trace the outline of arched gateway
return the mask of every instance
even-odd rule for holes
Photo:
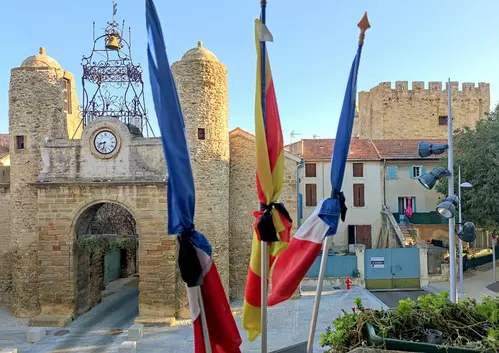
[[[176,298],[177,287],[176,260],[176,239],[166,234],[167,220],[166,186],[163,154],[160,139],[149,139],[134,137],[123,123],[113,118],[102,118],[87,125],[80,141],[69,145],[67,140],[47,141],[42,148],[42,153],[48,151],[44,173],[37,182],[39,231],[38,255],[42,268],[39,278],[40,321],[46,321],[48,315],[57,320],[69,320],[75,315],[86,311],[99,302],[103,279],[99,269],[101,258],[95,258],[90,266],[90,260],[80,248],[78,238],[99,233],[128,233],[133,231],[119,228],[113,230],[96,224],[95,215],[108,205],[117,205],[131,215],[136,232],[141,239],[138,243],[139,307],[139,319],[170,320],[179,310]],[[96,135],[102,131],[111,131],[116,138],[120,146],[115,159],[100,158],[93,144]],[[90,271],[95,271],[93,281],[86,280],[85,275],[91,276]],[[62,158],[61,153],[76,163],[67,163],[67,159]],[[126,228],[126,218],[119,227]]]

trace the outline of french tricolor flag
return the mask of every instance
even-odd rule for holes
[[[268,299],[268,305],[272,306],[287,300],[291,297],[298,287],[315,260],[320,253],[324,239],[329,227],[324,221],[319,218],[319,214],[324,200],[322,200],[311,215],[298,230],[291,240],[287,250],[283,252],[278,256],[272,272],[272,289]]]
[[[240,353],[240,346],[242,342],[238,329],[236,325],[221,281],[215,264],[211,256],[211,246],[206,242],[199,244],[193,244],[202,269],[202,280],[201,290],[202,298],[206,315],[207,324],[212,352],[223,353]],[[200,301],[198,287],[191,287],[187,286],[187,291],[194,329],[194,337],[195,353],[205,353],[201,315]],[[189,267],[192,263],[185,265]],[[182,272],[186,268],[181,268]]]

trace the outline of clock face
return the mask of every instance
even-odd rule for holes
[[[94,146],[97,151],[102,154],[109,154],[111,153],[116,149],[117,145],[117,141],[116,137],[113,132],[106,130],[102,130],[104,131],[101,131],[95,136],[94,141]]]

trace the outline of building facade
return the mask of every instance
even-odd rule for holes
[[[425,241],[433,239],[448,238],[448,223],[437,214],[436,207],[443,195],[433,190],[428,190],[421,185],[417,179],[421,175],[441,165],[439,158],[433,155],[423,159],[418,156],[417,147],[421,140],[374,140],[373,143],[376,147],[380,157],[383,173],[382,197],[383,203],[394,218],[402,232],[405,236],[414,238],[413,240]],[[425,139],[429,142],[445,144],[446,140]]]
[[[380,231],[380,215],[382,203],[380,159],[374,146],[369,140],[352,140],[346,166],[342,190],[345,196],[348,209],[345,223],[341,221],[337,233],[334,237],[332,249],[339,252],[354,252],[354,244],[359,243],[364,244],[367,248],[371,248]],[[334,139],[305,139],[287,146],[289,150],[303,158],[305,162],[304,167],[300,169],[300,182],[299,186],[302,197],[302,216],[304,221],[312,213],[319,201],[330,196],[331,190],[330,173]]]
[[[190,317],[185,288],[177,268],[177,236],[167,234],[167,175],[160,137],[143,137],[135,128],[114,117],[104,116],[93,119],[82,127],[75,113],[79,108],[72,75],[42,50],[38,54],[25,60],[21,67],[12,69],[9,97],[9,154],[10,162],[0,167],[10,176],[0,181],[1,240],[4,245],[0,253],[0,304],[10,307],[15,316],[31,318],[30,325],[62,326],[100,301],[103,284],[103,257],[82,252],[78,245],[79,239],[91,231],[90,223],[103,204],[119,205],[133,217],[138,234],[137,265],[139,297],[139,316],[135,321],[151,324],[171,323],[177,317]],[[234,299],[242,299],[249,261],[249,254],[254,222],[252,212],[258,209],[255,170],[255,143],[252,135],[239,129],[228,132],[228,92],[226,67],[200,43],[172,65],[186,124],[196,189],[195,227],[207,236],[213,247],[213,254],[227,295]],[[284,183],[281,198],[295,221],[297,212],[296,169],[300,158],[286,151]],[[102,141],[111,142],[110,149],[102,148]]]
[[[345,223],[341,221],[331,249],[337,252],[353,252],[354,245],[360,243],[369,248],[380,247],[379,241],[383,226],[383,217],[389,212],[392,224],[406,238],[414,238],[410,241],[446,237],[447,223],[437,215],[435,208],[442,196],[434,190],[426,190],[416,178],[440,165],[440,160],[434,156],[423,159],[418,156],[417,147],[420,140],[372,140],[355,138],[351,140],[350,149],[346,165],[342,190],[345,196],[348,209]],[[335,139],[305,139],[286,146],[286,148],[304,159],[304,167],[299,169],[299,188],[301,196],[302,222],[312,213],[319,201],[330,196],[331,190],[330,176],[331,158]],[[445,140],[430,140],[429,142],[445,144]]]

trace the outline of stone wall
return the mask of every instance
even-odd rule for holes
[[[64,70],[55,68],[27,67],[13,68],[11,74],[9,96],[9,118],[11,178],[11,233],[13,277],[13,291],[11,297],[11,305],[14,315],[21,317],[30,317],[39,313],[38,294],[38,282],[39,260],[37,256],[38,249],[37,190],[30,185],[35,181],[42,167],[40,148],[45,138],[64,138],[68,135],[63,96],[63,82]],[[21,136],[25,139],[23,148],[18,148],[16,141],[16,136]]]
[[[0,248],[0,306],[8,306],[10,303],[10,294],[12,282],[11,281],[12,272],[11,253],[11,237],[10,228],[11,216],[10,191],[9,184],[0,184],[0,242],[2,245]]]
[[[75,288],[77,281],[77,265],[74,247],[76,238],[74,232],[79,218],[87,208],[95,204],[105,202],[115,202],[126,208],[136,219],[139,236],[139,267],[140,283],[139,310],[140,320],[160,320],[173,317],[178,309],[176,305],[176,238],[166,234],[167,212],[166,188],[165,183],[139,183],[133,185],[117,182],[101,184],[91,183],[78,185],[72,183],[62,184],[50,183],[38,184],[39,230],[39,259],[41,267],[39,297],[42,315],[72,315],[76,308]]]
[[[354,123],[353,136],[366,139],[447,138],[447,125],[439,125],[439,117],[448,115],[447,90],[442,90],[442,82],[430,82],[425,90],[425,82],[412,82],[412,90],[408,90],[408,81],[397,81],[394,89],[390,82],[381,83],[369,91],[358,92],[359,114]],[[462,90],[459,90],[459,82],[451,82],[452,100],[453,128],[468,126],[474,127],[476,121],[484,118],[490,110],[490,90],[489,83],[479,83],[477,88],[474,83],[462,83]]]
[[[231,299],[243,299],[251,251],[254,219],[253,212],[259,209],[259,204],[256,186],[255,161],[256,156],[254,136],[240,129],[235,129],[230,135],[230,217],[230,249],[229,253],[230,267],[230,293]],[[296,175],[297,160],[286,157],[285,162],[284,182],[280,199],[285,205],[293,221],[292,235],[296,232],[297,222]]]

